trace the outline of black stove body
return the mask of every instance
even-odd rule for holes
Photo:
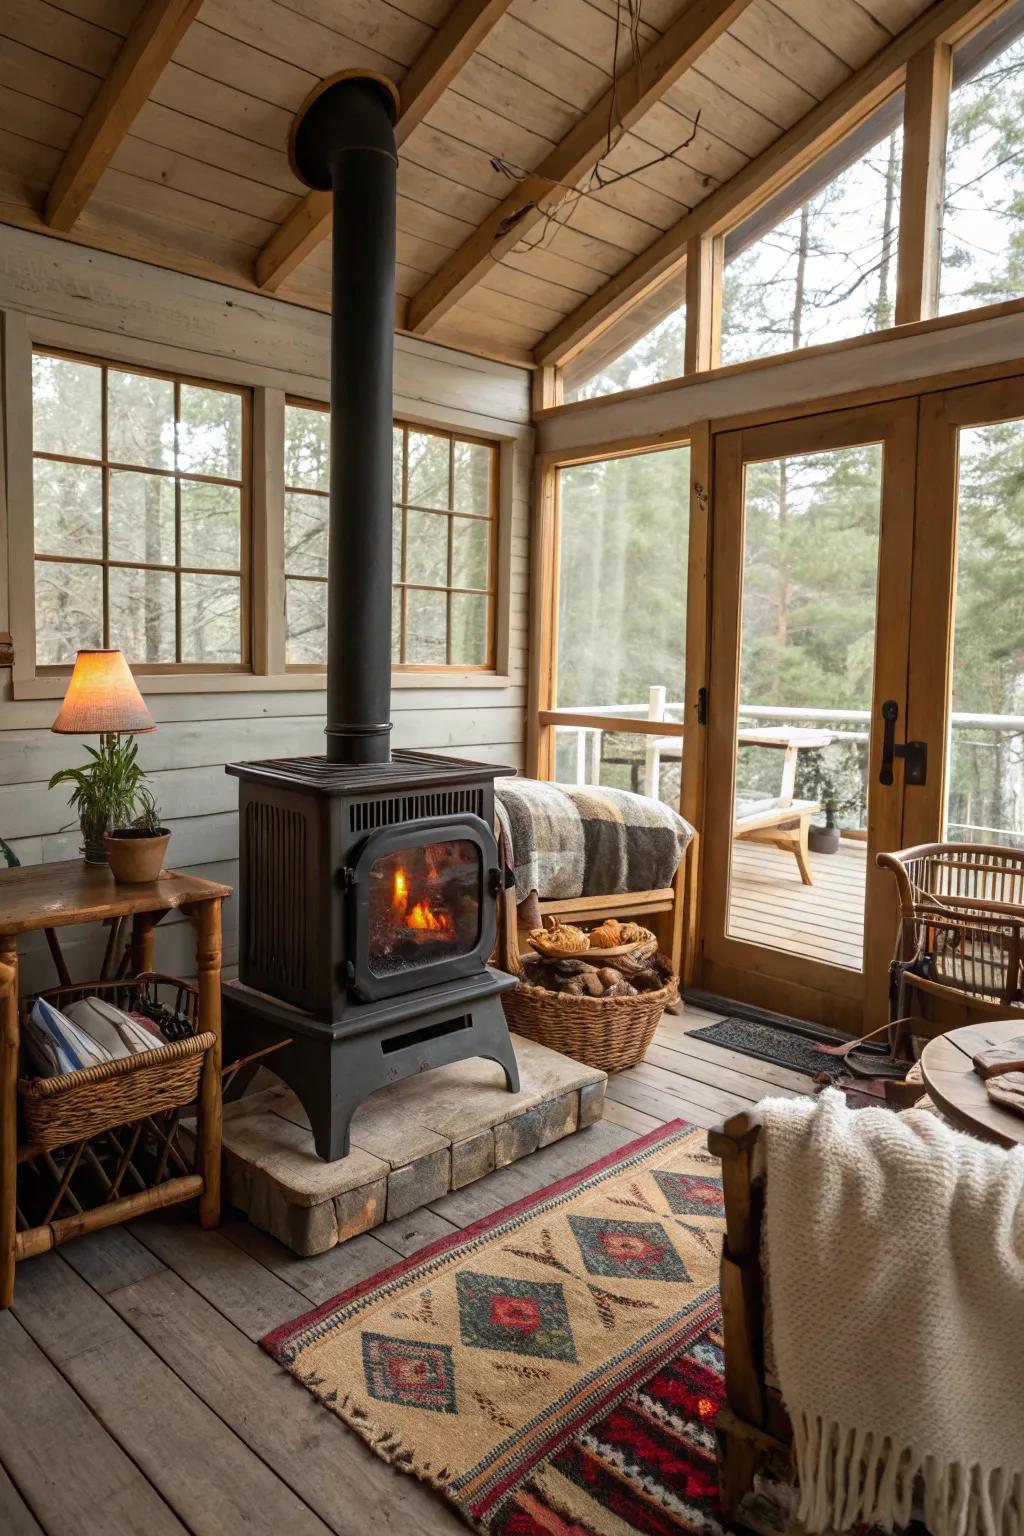
[[[391,748],[392,450],[397,154],[394,133],[399,94],[391,82],[368,71],[346,71],[319,84],[296,117],[289,146],[292,169],[308,186],[333,193],[326,756],[235,764],[228,769],[240,779],[240,981],[224,986],[226,1049],[237,1057],[287,1041],[266,1063],[295,1090],[310,1118],[319,1155],[332,1161],[348,1153],[350,1116],[361,1099],[379,1087],[424,1069],[479,1055],[501,1063],[509,1091],[518,1090],[518,1076],[499,996],[515,980],[489,968],[501,876],[493,829],[493,778],[510,770]]]

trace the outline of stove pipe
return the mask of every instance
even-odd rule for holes
[[[291,134],[288,157],[295,172],[309,187],[332,193],[331,407],[327,659],[327,760],[344,765],[389,762],[392,568],[392,460],[397,151],[393,129],[398,109],[398,91],[385,77],[366,71],[346,71],[322,81],[299,110]]]

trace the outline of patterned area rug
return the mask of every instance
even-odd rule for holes
[[[474,1528],[501,1536],[643,1536],[717,1535],[721,1532],[712,1423],[724,1394],[717,1273],[724,1219],[718,1163],[705,1150],[705,1134],[676,1121],[543,1191],[427,1248],[264,1338],[263,1346],[387,1461],[438,1488]]]

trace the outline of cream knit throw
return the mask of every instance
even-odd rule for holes
[[[1024,1536],[1024,1147],[1009,1152],[956,1133],[927,1111],[849,1110],[839,1092],[829,1088],[816,1099],[764,1103],[766,1178],[765,1259],[775,1360],[781,1392],[793,1424],[800,1499],[799,1516],[811,1533],[873,1521],[888,1529],[907,1524],[916,1497],[932,1536]]]

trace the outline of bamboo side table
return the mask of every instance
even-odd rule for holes
[[[145,1211],[199,1196],[199,1220],[204,1228],[216,1227],[220,1214],[221,1100],[221,909],[231,887],[167,870],[155,883],[118,886],[108,869],[73,860],[0,871],[0,1309],[12,1305],[16,1261],[48,1250],[83,1232],[119,1223]],[[32,1149],[19,1147],[17,1089],[20,1038],[18,940],[22,934],[44,930],[62,986],[70,981],[56,930],[76,924],[104,922],[111,927],[103,970],[109,974],[116,961],[127,924],[131,924],[131,976],[153,969],[153,929],[167,912],[178,909],[189,915],[195,925],[200,1029],[214,1034],[217,1042],[203,1066],[198,1107],[199,1171],[175,1180],[173,1191],[159,1185],[47,1225],[18,1231],[16,1215],[18,1163]]]

